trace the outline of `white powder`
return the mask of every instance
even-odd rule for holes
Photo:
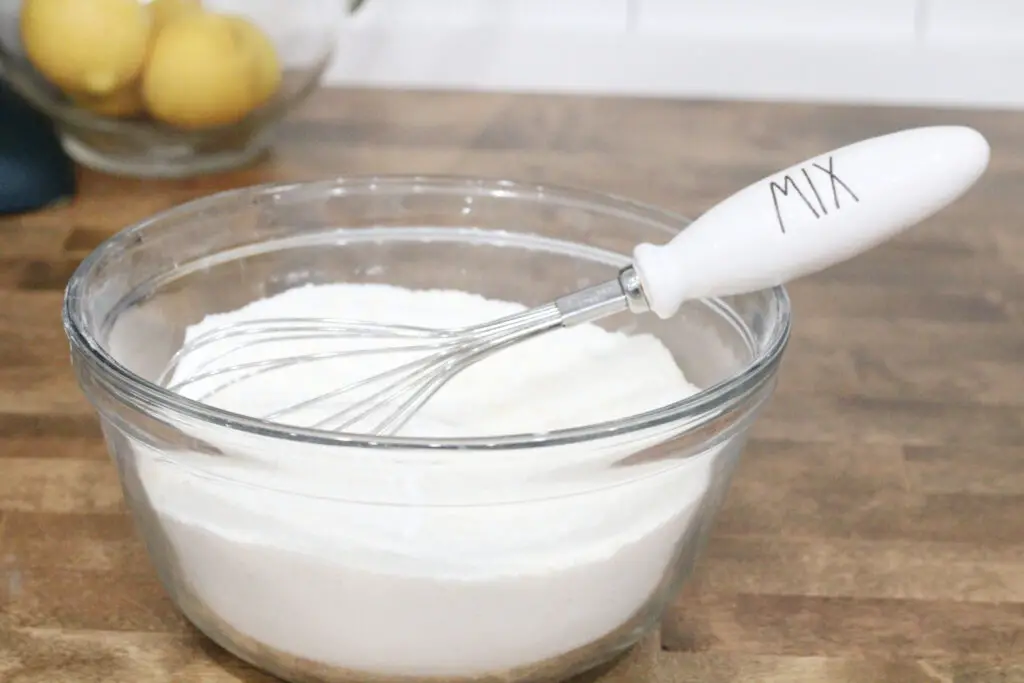
[[[671,403],[696,391],[683,376],[670,353],[655,336],[611,333],[593,324],[560,330],[512,347],[467,368],[434,396],[403,430],[403,436],[476,436],[547,431],[619,418]],[[290,317],[337,317],[346,319],[430,327],[454,328],[487,321],[524,310],[520,304],[490,300],[461,291],[427,290],[412,291],[387,285],[341,285],[299,287],[223,315],[212,315],[188,330],[187,340],[216,326],[238,321]],[[234,385],[211,399],[208,403],[250,415],[268,414],[276,408],[303,401],[419,358],[422,354],[390,353],[359,356],[331,362],[309,363]],[[322,341],[282,342],[248,348],[210,367],[278,357],[289,354],[364,347],[368,342],[358,339],[326,339]],[[305,427],[365,396],[356,394],[287,416],[281,421]],[[233,339],[190,354],[175,376],[186,377],[227,348],[239,346]],[[194,398],[202,396],[206,388],[223,383],[221,378],[187,387],[184,393]]]
[[[193,435],[236,457],[224,458],[179,451],[157,451],[136,442],[139,479],[164,528],[185,582],[208,608],[237,632],[277,650],[332,666],[391,676],[473,676],[538,663],[592,643],[624,624],[649,600],[671,565],[707,487],[713,459],[740,444],[727,443],[697,457],[610,467],[625,457],[672,437],[676,427],[558,447],[480,453],[436,452],[428,462],[406,453],[294,444],[189,427]],[[665,405],[695,392],[662,344],[652,335],[629,336],[586,325],[545,335],[486,359],[449,383],[408,427],[407,434],[470,436],[546,431],[616,418]],[[188,331],[189,339],[227,321],[301,316],[334,317],[453,328],[523,310],[520,305],[449,291],[412,291],[381,285],[333,285],[297,288],[230,313],[209,317]],[[216,405],[253,415],[346,384],[353,376],[394,366],[394,357],[320,363],[256,377],[216,398]],[[249,359],[281,353],[266,346],[246,350]],[[312,424],[323,410],[293,416],[293,424]],[[199,360],[192,359],[178,370],[187,375]]]

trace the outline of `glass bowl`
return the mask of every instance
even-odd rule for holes
[[[67,152],[79,163],[105,172],[136,177],[184,177],[236,168],[252,162],[268,148],[276,124],[315,89],[332,55],[345,7],[339,0],[41,0],[15,0],[0,7],[0,73],[19,94],[54,121]],[[86,56],[102,53],[92,45],[101,34],[115,32],[122,47],[86,68]],[[193,9],[173,16],[153,8],[178,6]]]
[[[771,393],[790,328],[790,307],[782,287],[724,299],[688,302],[671,320],[625,315],[606,322],[612,328],[656,334],[701,392],[666,406],[609,422],[544,433],[453,439],[381,438],[281,426],[215,409],[171,393],[155,383],[192,323],[308,282],[384,282],[417,289],[453,288],[532,305],[616,276],[636,243],[667,241],[687,220],[625,199],[560,188],[461,178],[384,177],[250,188],[218,194],[157,215],[110,238],[83,262],[68,284],[63,318],[79,383],[98,414],[128,502],[164,586],[183,613],[215,642],[258,667],[295,682],[432,681],[558,681],[612,659],[653,627],[693,568],[726,491],[753,419]],[[444,541],[418,544],[429,533]]]

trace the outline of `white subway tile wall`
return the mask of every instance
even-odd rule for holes
[[[639,0],[637,4],[638,28],[643,31],[672,32],[687,35],[699,34],[740,35],[755,37],[797,37],[824,40],[853,36],[870,36],[884,38],[913,39],[918,5],[917,0],[857,0],[853,2],[840,2],[833,0]]]
[[[368,0],[358,13],[365,14],[368,22],[394,22],[406,25],[413,24],[423,26],[458,27],[551,28],[555,27],[577,31],[603,29],[622,32],[626,30],[631,0]]]
[[[1024,1],[1018,0],[928,0],[925,27],[925,38],[930,42],[943,42],[954,43],[992,41],[1020,42],[1024,37]]]
[[[356,86],[587,93],[648,96],[1024,108],[1024,79],[1017,78],[1017,65],[1024,64],[1024,0],[365,0],[364,6],[348,19],[339,37],[337,56],[326,74],[327,83]]]

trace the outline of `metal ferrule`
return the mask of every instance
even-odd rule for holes
[[[562,317],[562,325],[568,327],[598,320],[620,312],[628,311],[640,313],[648,310],[639,277],[631,265],[621,270],[617,279],[605,282],[567,295],[558,299],[554,302]]]
[[[648,312],[650,308],[644,293],[641,279],[632,264],[623,268],[619,274],[618,281],[630,312],[637,314]]]

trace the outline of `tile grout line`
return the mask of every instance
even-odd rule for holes
[[[929,0],[916,0],[914,15],[914,32],[915,42],[920,45],[927,42],[928,27],[930,20],[930,11]]]
[[[636,30],[638,25],[640,10],[640,2],[643,0],[626,0],[626,6],[625,27],[626,33],[634,33]]]

